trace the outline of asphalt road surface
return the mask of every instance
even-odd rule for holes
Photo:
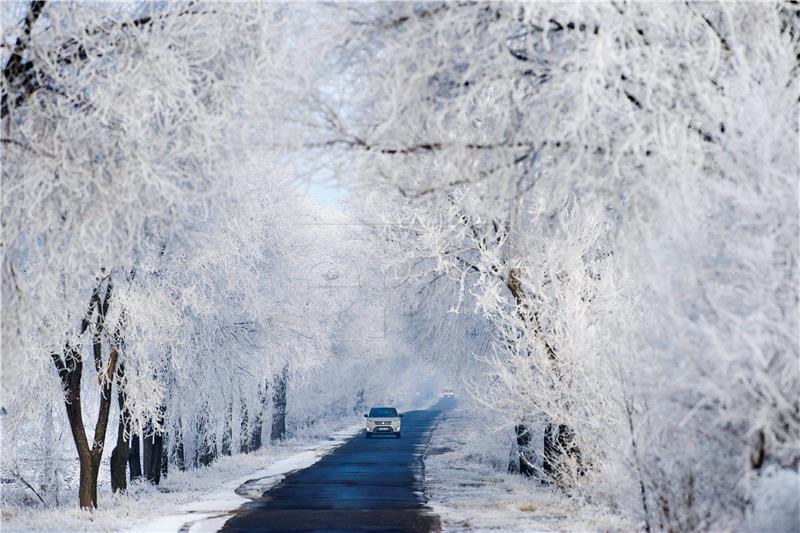
[[[310,467],[291,474],[259,499],[245,505],[224,525],[223,532],[342,532],[349,531],[404,532],[422,532],[439,531],[439,519],[425,506],[424,487],[424,465],[421,459],[440,411],[453,407],[453,400],[443,400],[430,410],[405,412],[402,421],[402,439],[397,439],[393,436],[377,436],[367,440],[363,431]]]

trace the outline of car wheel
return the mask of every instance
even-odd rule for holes
[[[370,436],[372,436],[370,432],[366,432],[366,438],[368,439],[372,437]]]
[[[395,435],[397,439],[400,439],[401,437],[401,432],[397,432]]]

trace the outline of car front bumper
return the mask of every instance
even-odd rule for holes
[[[371,428],[367,426],[366,431],[372,434],[391,434],[400,433],[401,430],[399,425],[395,427],[389,426],[375,426]]]

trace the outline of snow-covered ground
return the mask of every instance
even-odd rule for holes
[[[230,513],[248,500],[247,496],[256,496],[278,483],[290,472],[309,466],[354,435],[363,427],[363,422],[350,419],[337,424],[327,425],[320,424],[280,444],[265,447],[254,453],[220,458],[207,468],[183,471],[174,471],[156,487],[143,482],[131,483],[125,495],[112,495],[106,487],[101,486],[98,510],[82,511],[74,505],[51,508],[36,508],[4,504],[1,531],[33,531],[48,532],[63,531],[152,533],[186,531],[194,533],[216,531],[230,517]]]
[[[464,413],[458,409],[445,413],[434,432],[425,459],[425,481],[428,504],[441,519],[444,532],[477,531],[528,532],[541,531],[593,531],[636,530],[631,524],[604,510],[580,505],[561,493],[542,486],[536,481],[514,474],[509,474],[498,464],[488,461],[469,450],[462,433],[465,427]]]

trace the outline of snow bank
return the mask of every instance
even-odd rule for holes
[[[503,458],[485,453],[490,447],[499,450],[504,448],[501,436],[485,431],[480,435],[470,435],[463,432],[471,425],[464,423],[465,413],[457,409],[444,415],[434,433],[425,458],[425,482],[428,504],[440,517],[444,532],[471,531],[501,531],[505,532],[627,530],[637,529],[628,522],[603,509],[583,505],[559,492],[542,486],[537,481],[507,472],[507,462]]]
[[[797,470],[769,467],[759,479],[754,483],[752,505],[747,514],[743,529],[747,531],[791,533],[800,532],[800,474]]]

